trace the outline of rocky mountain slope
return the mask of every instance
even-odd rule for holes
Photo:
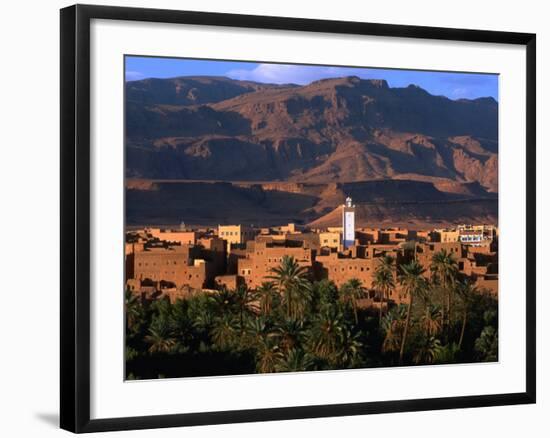
[[[441,210],[441,202],[481,201],[490,203],[470,211],[467,203],[460,208],[449,207],[449,213],[434,215],[444,221],[483,219],[496,221],[496,194],[498,190],[498,103],[491,98],[453,100],[431,95],[419,87],[390,88],[385,81],[348,77],[320,80],[304,86],[263,84],[212,77],[181,77],[127,82],[126,90],[126,175],[130,178],[195,181],[194,189],[214,196],[211,187],[199,182],[214,181],[232,183],[232,195],[225,193],[228,198],[259,189],[289,200],[298,195],[310,200],[291,214],[277,214],[269,220],[299,219],[303,222],[317,222],[337,207],[341,197],[333,194],[334,190],[351,195],[359,205],[409,205],[400,211],[386,208],[378,216],[389,215],[386,219],[421,222],[434,217],[426,206],[418,208],[418,202],[438,204],[434,211]],[[190,186],[183,183],[170,186],[162,185],[153,190],[135,186],[128,188],[129,209],[135,212],[144,210],[133,202],[134,198],[157,196],[179,189],[186,193]],[[193,215],[198,221],[214,215],[205,205],[201,214]],[[252,195],[251,215],[264,211]],[[318,188],[318,194],[303,193],[307,184]],[[184,207],[190,197],[177,196]],[[281,184],[278,189],[268,189],[270,184]],[[391,193],[400,193],[399,200],[393,199]],[[253,190],[251,182],[260,182]]]

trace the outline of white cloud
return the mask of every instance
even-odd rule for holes
[[[279,84],[288,83],[293,83],[303,85],[319,79],[333,77],[357,75],[364,76],[366,70],[360,69],[337,67],[309,66],[282,64],[260,64],[252,70],[237,69],[227,72],[226,75],[231,78],[241,80],[248,80],[265,83],[275,83]]]
[[[129,81],[142,79],[146,76],[142,73],[137,71],[126,71],[125,73],[125,77],[126,81]]]
[[[465,98],[469,97],[469,91],[472,91],[467,88],[463,87],[458,87],[460,88],[454,88],[451,93],[451,97],[456,98]]]

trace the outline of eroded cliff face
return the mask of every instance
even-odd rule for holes
[[[492,206],[476,207],[470,212],[464,211],[463,218],[497,218],[495,195],[498,189],[498,103],[490,98],[454,101],[440,96],[434,96],[415,86],[391,89],[385,81],[349,77],[321,80],[305,86],[260,84],[223,78],[178,78],[127,82],[126,131],[126,173],[129,178],[170,179],[262,183],[254,189],[276,196],[278,200],[296,194],[291,203],[298,210],[287,213],[303,222],[316,222],[336,208],[347,189],[359,204],[379,203],[378,213],[369,207],[370,217],[389,215],[402,220],[421,221],[434,216],[451,221],[460,219],[461,208],[449,208],[449,215],[434,208],[434,214],[422,213],[421,207],[412,207],[417,202],[432,203],[455,202],[467,199],[489,201]],[[245,196],[253,188],[233,183],[231,193]],[[399,211],[382,205],[396,202],[408,206]],[[250,210],[264,211],[261,202],[253,197],[255,203]],[[398,201],[391,197],[396,190],[402,195]],[[194,190],[207,190],[206,185],[197,184]],[[217,214],[205,210],[204,219]],[[132,189],[143,197],[146,190]],[[372,182],[367,188],[359,183]],[[317,193],[309,193],[315,185]],[[187,203],[184,195],[179,202]]]
[[[202,78],[198,77],[136,81],[127,83],[127,175],[154,178],[297,180],[321,182],[362,181],[383,178],[393,178],[406,173],[410,179],[441,178],[462,182],[476,181],[489,191],[498,191],[497,165],[498,143],[497,135],[498,105],[493,99],[460,100],[456,101],[432,95],[417,87],[389,88],[385,81],[367,80],[351,77],[321,80],[306,86],[279,86],[237,81],[224,78]]]

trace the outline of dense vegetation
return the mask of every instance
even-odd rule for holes
[[[389,256],[381,257],[373,284],[377,301],[383,303],[378,309],[358,307],[359,300],[365,296],[366,288],[356,279],[352,279],[338,289],[329,280],[311,282],[305,270],[292,257],[285,257],[279,267],[273,270],[271,278],[254,292],[243,286],[234,291],[224,290],[196,295],[172,304],[168,299],[143,300],[127,290],[125,304],[127,326],[126,337],[126,374],[129,379],[303,371],[388,366],[496,361],[498,357],[498,301],[488,293],[477,289],[468,279],[459,274],[454,256],[444,251],[435,254],[429,267],[424,267],[414,260],[395,268],[393,259]],[[404,294],[407,304],[393,305],[390,299],[399,293]],[[425,277],[426,268],[431,271],[430,280]]]

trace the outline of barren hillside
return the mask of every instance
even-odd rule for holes
[[[350,194],[365,214],[357,220],[416,222],[497,221],[498,163],[498,103],[491,98],[453,100],[433,95],[418,87],[392,88],[384,81],[348,77],[320,80],[304,86],[263,84],[212,77],[169,78],[127,82],[126,129],[126,174],[128,178],[181,181],[177,184],[144,185],[127,187],[129,222],[156,221],[162,223],[186,221],[211,222],[230,217],[232,221],[269,222],[296,220],[303,223],[330,223],[334,209]]]

